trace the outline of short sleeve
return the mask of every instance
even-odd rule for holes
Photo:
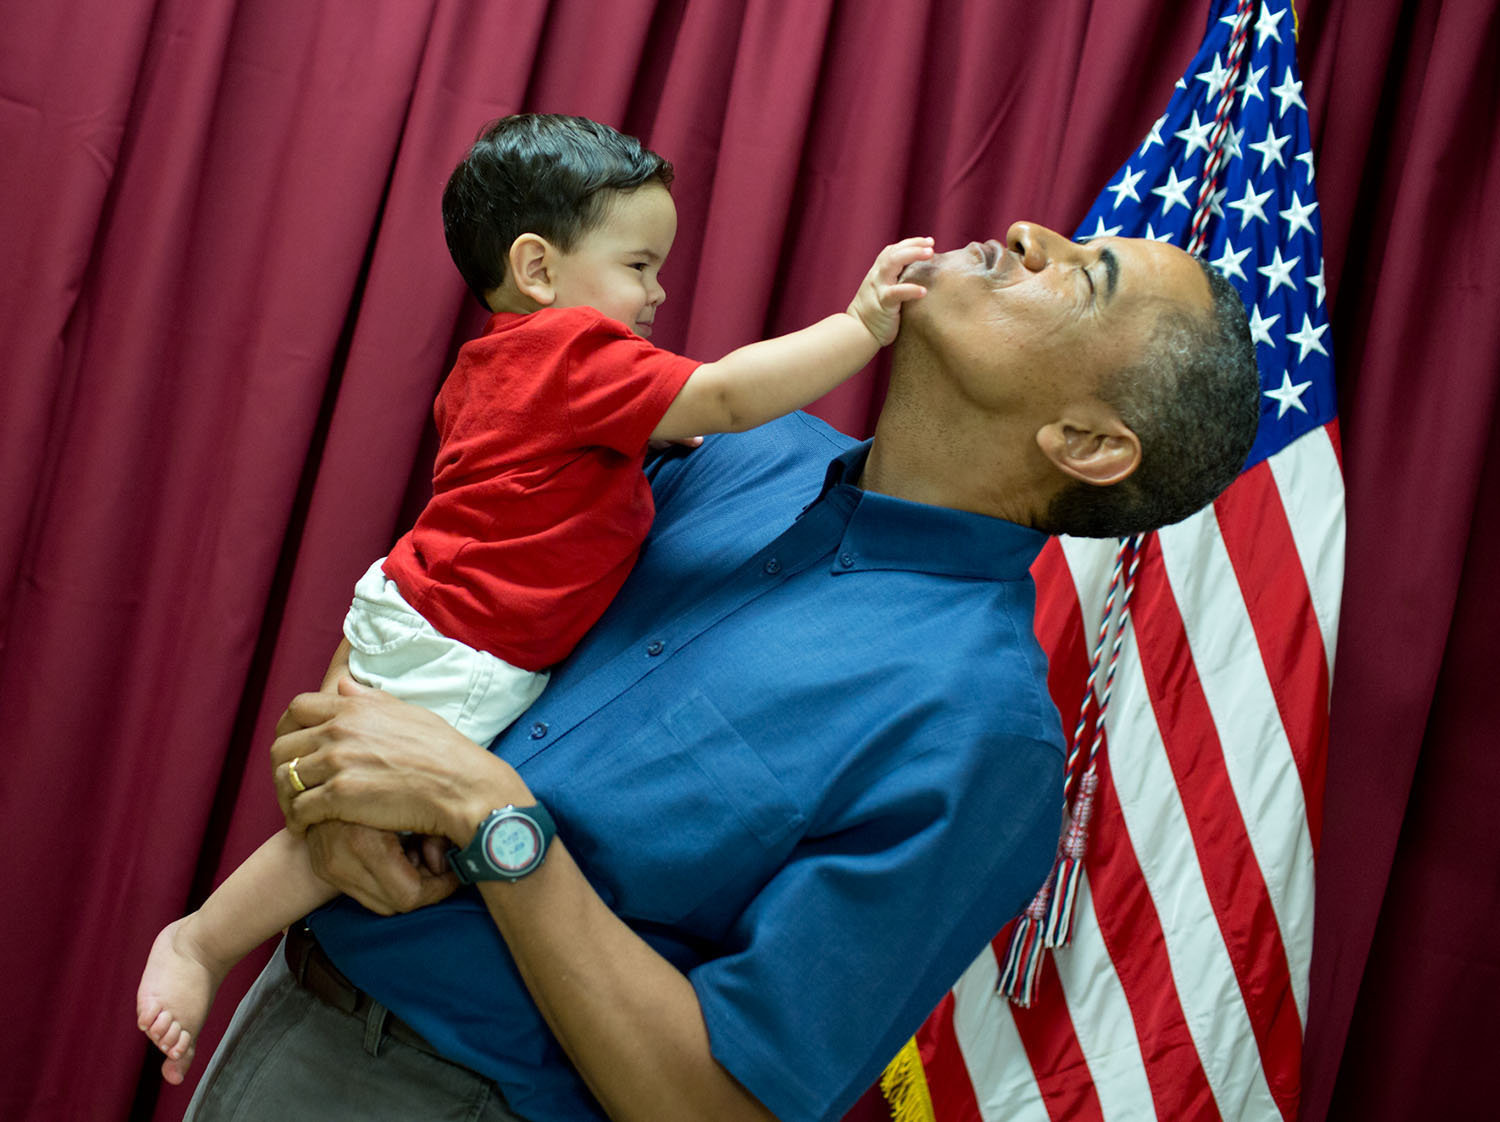
[[[1060,827],[1061,763],[1056,746],[1022,737],[996,736],[971,750],[937,747],[872,784],[852,821],[803,843],[739,918],[727,953],[690,973],[705,1016],[714,1056],[783,1121],[836,1118],[854,1102],[998,930],[1026,904],[1050,868]]]
[[[594,313],[569,341],[563,366],[569,419],[577,444],[609,448],[626,455],[638,454],[691,374],[702,364],[654,346],[610,318]]]

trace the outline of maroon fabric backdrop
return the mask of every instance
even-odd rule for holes
[[[1203,4],[1157,0],[1036,4],[1028,0],[640,0],[527,2],[256,0],[0,0],[0,814],[11,832],[0,976],[0,1117],[35,1119],[177,1116],[186,1093],[162,1092],[133,1021],[133,989],[149,940],[277,824],[263,757],[271,723],[288,697],[322,672],[354,578],[408,520],[427,486],[430,398],[455,346],[479,323],[443,250],[436,202],[446,173],[484,119],[523,108],[588,113],[639,134],[678,163],[681,224],[658,341],[705,357],[841,307],[879,244],[904,233],[933,233],[943,245],[996,234],[1021,215],[1069,229],[1158,113],[1203,30]],[[1348,575],[1338,659],[1307,1053],[1307,1120],[1491,1114],[1482,1072],[1496,1046],[1497,839],[1486,827],[1498,770],[1480,723],[1500,602],[1486,582],[1500,538],[1496,395],[1500,382],[1499,18],[1495,0],[1310,0],[1302,6],[1301,59],[1317,154],[1349,501]],[[850,432],[865,433],[881,397],[878,369],[827,397],[816,410]],[[211,1039],[250,977],[248,967],[225,985]]]

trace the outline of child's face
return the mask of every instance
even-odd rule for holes
[[[656,308],[666,299],[658,275],[675,238],[678,217],[669,191],[654,181],[629,192],[619,192],[609,204],[602,222],[581,238],[572,251],[555,257],[551,271],[556,307],[589,306],[629,327],[641,337],[649,337]]]

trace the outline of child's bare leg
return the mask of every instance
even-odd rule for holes
[[[197,1039],[218,986],[231,967],[261,943],[337,894],[311,870],[304,842],[283,829],[261,846],[220,885],[199,910],[168,925],[155,938],[137,993],[138,1025],[166,1056],[161,1070],[167,1083],[181,1083],[192,1061]]]

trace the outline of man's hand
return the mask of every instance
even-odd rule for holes
[[[902,303],[925,296],[926,288],[917,284],[899,282],[900,275],[907,266],[933,256],[933,239],[929,237],[912,237],[884,248],[867,274],[848,309],[848,313],[860,321],[882,347],[894,341],[898,330]]]
[[[457,878],[449,871],[439,872],[441,852],[446,847],[443,839],[421,837],[422,856],[414,861],[398,835],[353,823],[331,821],[309,826],[305,836],[314,871],[328,883],[379,915],[390,915],[415,910],[443,899],[457,889]]]
[[[431,712],[345,678],[337,680],[335,693],[303,693],[294,698],[279,722],[270,752],[277,795],[289,830],[300,836],[312,824],[333,820],[355,822],[385,830],[442,836],[464,845],[489,808],[529,801],[530,791],[513,769]]]

